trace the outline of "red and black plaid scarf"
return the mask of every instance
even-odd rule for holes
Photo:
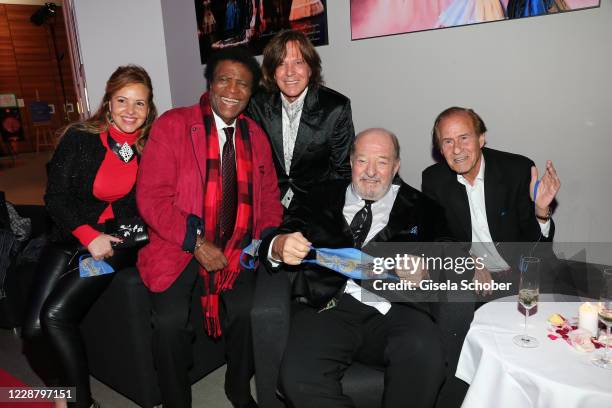
[[[201,299],[205,320],[205,327],[209,335],[216,337],[221,336],[221,329],[219,317],[219,294],[226,290],[231,289],[241,270],[240,264],[241,244],[246,237],[250,236],[252,225],[252,166],[251,147],[248,129],[245,119],[237,119],[234,139],[235,144],[237,175],[237,216],[233,233],[223,250],[224,254],[228,261],[228,265],[224,269],[210,273],[200,266],[200,274],[203,279],[205,292]],[[205,124],[210,124],[205,132],[207,150],[206,165],[206,175],[204,205],[204,227],[205,239],[211,242],[218,242],[218,230],[220,210],[222,206],[222,179],[218,135],[209,99],[209,94],[205,92],[200,101],[200,106]]]

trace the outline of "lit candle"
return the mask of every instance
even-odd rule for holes
[[[594,338],[598,335],[598,310],[596,306],[591,304],[590,302],[586,302],[579,307],[579,328],[581,328],[589,331]]]

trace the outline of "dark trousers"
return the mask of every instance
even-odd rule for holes
[[[33,368],[40,375],[47,385],[70,387],[76,387],[76,402],[67,404],[71,407],[89,407],[92,403],[86,349],[80,333],[80,324],[91,307],[108,286],[115,274],[109,274],[93,277],[83,278],[79,277],[77,249],[74,245],[51,244],[45,248],[38,263],[34,286],[31,292],[22,332],[24,340],[24,350]],[[125,250],[116,250],[113,259],[107,260],[119,274],[120,270],[135,263],[135,251]]]
[[[151,292],[153,333],[153,352],[164,408],[191,408],[191,384],[188,374],[189,368],[193,365],[192,344],[195,335],[189,319],[191,311],[192,297],[198,273],[199,264],[194,258],[167,291],[157,293]],[[222,335],[225,341],[227,368],[225,382],[225,391],[228,398],[234,404],[245,404],[250,401],[250,380],[254,372],[250,315],[255,283],[255,271],[242,271],[238,277],[232,290],[222,293],[220,300],[220,314],[222,329]]]
[[[289,337],[280,372],[280,388],[290,407],[354,407],[353,401],[342,392],[341,379],[349,365],[354,361],[385,367],[385,386],[382,407],[433,407],[440,387],[445,377],[444,354],[438,328],[427,314],[402,304],[394,304],[386,315],[382,315],[375,309],[359,302],[349,295],[344,294],[337,307],[320,312],[302,305],[292,318]]]

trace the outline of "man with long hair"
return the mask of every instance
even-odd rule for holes
[[[350,100],[345,96],[323,85],[321,60],[313,45],[305,34],[297,30],[281,31],[265,47],[262,67],[264,91],[258,93],[252,98],[249,108],[249,115],[261,125],[268,135],[274,153],[273,157],[277,172],[282,203],[286,209],[290,207],[294,193],[307,193],[312,186],[325,181],[336,179],[350,180],[349,149],[354,137]]]

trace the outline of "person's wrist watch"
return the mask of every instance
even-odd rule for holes
[[[536,213],[536,218],[539,220],[543,221],[547,221],[551,218],[552,212],[550,208],[551,207],[548,207],[547,212],[545,216],[541,216],[537,214],[537,210]]]

